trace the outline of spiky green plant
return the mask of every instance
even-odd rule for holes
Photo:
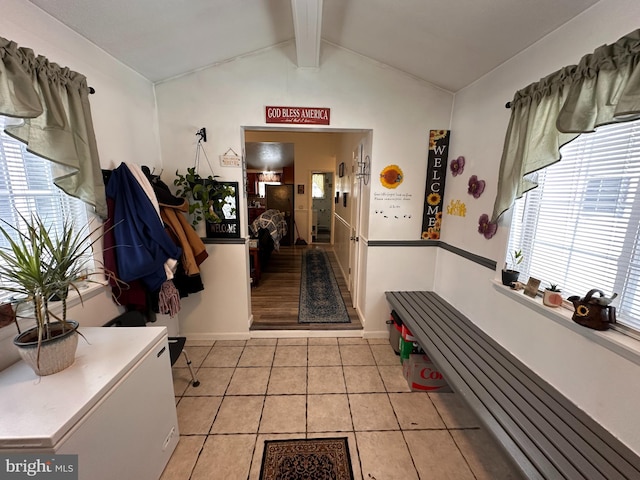
[[[101,236],[98,232],[102,225],[90,230],[86,228],[78,230],[69,219],[64,219],[62,232],[58,232],[44,222],[39,216],[34,214],[29,218],[21,217],[22,228],[12,225],[4,220],[0,226],[0,232],[9,245],[0,249],[0,290],[13,294],[17,303],[32,302],[33,314],[36,324],[38,344],[52,336],[50,325],[52,318],[62,323],[64,327],[70,327],[66,320],[68,290],[72,289],[79,293],[78,282],[85,278],[92,247]],[[61,316],[56,315],[49,307],[49,303],[54,296],[61,300],[62,308]]]
[[[516,267],[522,263],[524,259],[524,255],[521,249],[517,250],[512,251],[514,252],[510,252],[511,257],[512,261],[512,266],[511,270],[516,270]]]

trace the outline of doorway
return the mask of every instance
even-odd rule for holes
[[[291,246],[283,246],[272,254],[265,269],[261,269],[260,280],[251,287],[251,330],[268,329],[328,329],[340,324],[298,324],[299,290],[298,283],[302,252],[306,249],[320,248],[327,251],[345,303],[352,322],[337,328],[362,329],[355,306],[357,302],[352,293],[358,291],[358,262],[351,258],[359,252],[352,239],[358,237],[360,225],[354,223],[360,216],[360,188],[355,185],[361,181],[356,177],[358,156],[354,156],[354,149],[371,148],[372,130],[333,130],[300,128],[242,127],[247,185],[248,220],[251,220],[251,211],[267,207],[266,198],[258,198],[260,182],[263,176],[281,176],[281,183],[293,185],[293,231],[296,239]],[[257,147],[291,152],[290,156],[263,155],[263,162],[250,162],[249,149]],[[279,159],[291,162],[282,165],[278,164]]]
[[[333,206],[333,195],[334,189],[333,180],[334,176],[332,172],[316,172],[312,174],[311,182],[312,190],[312,216],[311,227],[312,243],[332,244]]]

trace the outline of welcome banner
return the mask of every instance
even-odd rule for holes
[[[431,130],[429,137],[429,144],[427,164],[427,174],[421,239],[436,240],[440,239],[445,184],[450,132],[449,130]]]

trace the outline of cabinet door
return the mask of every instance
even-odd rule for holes
[[[293,184],[295,179],[294,168],[295,167],[283,167],[282,178],[282,183],[289,184]]]
[[[258,174],[249,172],[248,174],[247,172],[247,194],[250,195],[256,195],[258,190],[257,189],[257,175]]]

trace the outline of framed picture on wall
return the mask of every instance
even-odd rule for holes
[[[304,184],[300,184],[297,186],[298,194],[304,194],[305,188]]]
[[[226,195],[223,199],[214,206],[214,210],[221,221],[217,223],[206,222],[206,234],[207,238],[240,238],[240,220],[239,209],[238,182],[218,182],[219,187]]]
[[[338,174],[339,177],[343,177],[344,176],[344,172],[345,166],[344,162],[339,163]]]

